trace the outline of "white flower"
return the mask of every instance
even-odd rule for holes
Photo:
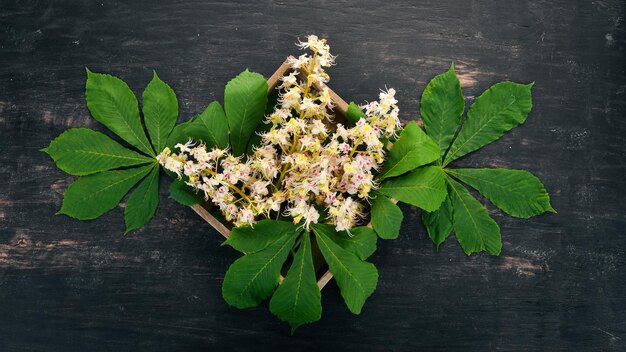
[[[260,218],[290,217],[309,231],[310,223],[318,223],[320,216],[318,209],[325,208],[328,215],[326,220],[335,226],[336,231],[348,231],[362,219],[362,202],[366,202],[372,189],[377,187],[373,172],[379,170],[384,160],[385,153],[380,139],[394,135],[400,127],[394,89],[388,89],[379,93],[379,100],[363,106],[366,117],[361,119],[351,129],[338,123],[333,130],[325,125],[325,121],[334,119],[332,98],[328,89],[316,91],[314,82],[328,82],[329,76],[323,69],[333,64],[334,60],[326,41],[315,36],[309,36],[298,46],[313,50],[312,57],[306,54],[288,60],[294,70],[281,78],[279,101],[273,112],[267,116],[265,122],[272,125],[267,132],[260,133],[261,143],[252,154],[244,157],[234,157],[229,150],[215,147],[208,150],[206,145],[192,141],[176,145],[177,154],[166,148],[157,156],[158,162],[211,201],[221,210],[227,220],[238,226],[252,225]]]
[[[337,136],[342,138],[345,141],[347,141],[348,137],[347,131],[343,125],[341,124],[337,124],[336,129],[336,134]]]
[[[156,158],[159,163],[159,164],[163,165],[171,153],[171,152],[170,148],[166,147],[163,150]]]
[[[318,212],[315,208],[314,206],[310,206],[304,215],[304,218],[305,222],[304,226],[308,231],[310,223],[317,223],[320,216]]]
[[[279,97],[279,101],[284,109],[289,109],[299,105],[301,98],[301,94],[303,93],[299,87],[295,86],[290,88],[287,92]]]
[[[318,99],[323,106],[327,107],[332,108],[333,104],[332,102],[332,98],[330,94],[329,89],[326,87],[325,86],[323,90],[321,93],[318,97]]]
[[[290,65],[292,69],[297,70],[304,68],[305,68],[309,65],[310,59],[305,53],[297,58],[290,57],[288,60]]]
[[[304,116],[308,116],[317,115],[321,110],[320,106],[315,103],[312,98],[303,98],[299,108],[300,111],[304,111]]]
[[[392,88],[390,88],[385,91],[381,90],[379,94],[379,99],[382,105],[383,104],[390,105],[394,105],[398,102],[395,98],[396,91]]]
[[[239,226],[251,225],[255,223],[255,216],[253,211],[249,208],[242,208],[237,215],[237,218],[236,225]]]
[[[297,77],[299,73],[298,71],[292,71],[291,73],[286,76],[281,77],[280,79],[283,83],[277,88],[279,89],[283,89],[290,88],[298,84]]]
[[[270,183],[271,182],[261,181],[255,181],[251,186],[251,190],[253,194],[263,196],[268,195],[269,191],[268,191],[267,187]]]
[[[193,140],[191,139],[189,139],[187,143],[183,144],[179,143],[175,145],[175,148],[180,149],[178,150],[182,153],[187,153],[191,152],[190,146],[191,148],[194,144]]]
[[[183,170],[184,168],[184,174],[187,176],[191,175],[196,173],[196,164],[192,161],[187,161],[184,165]]]
[[[176,174],[179,178],[183,175],[181,175],[184,164],[183,162],[179,160],[172,157],[168,157],[168,159],[167,157],[164,164],[163,164],[166,169]]]
[[[327,131],[326,127],[322,121],[317,119],[312,121],[311,120],[310,128],[310,132],[313,136],[317,135],[321,135],[321,137],[326,137],[327,135]]]

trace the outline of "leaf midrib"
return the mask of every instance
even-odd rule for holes
[[[439,148],[443,148],[442,142],[444,142],[444,128],[446,127],[445,120],[444,116],[446,116],[448,112],[452,111],[454,107],[455,106],[451,104],[450,105],[448,99],[444,100],[444,106],[445,106],[443,110],[440,114],[438,114],[440,118],[436,120],[439,122],[438,136],[437,140],[437,144]]]
[[[348,267],[346,267],[343,263],[331,249],[323,238],[326,235],[320,235],[319,231],[315,231],[318,236],[316,237],[321,240],[321,241],[329,252],[334,258],[339,265],[344,268],[351,278],[361,290],[361,291],[363,295],[367,294],[365,289],[352,273],[352,271],[350,271]]]
[[[163,105],[157,100],[157,116],[155,117],[156,137],[157,141],[156,142],[156,146],[157,152],[160,152],[161,146],[161,117],[165,114],[162,114],[163,110]]]
[[[243,297],[244,293],[248,291],[252,284],[261,273],[262,272],[271,264],[282,251],[285,247],[289,241],[288,235],[287,234],[285,241],[281,246],[274,254],[256,273],[248,283],[239,294],[239,297]]]
[[[147,157],[135,157],[112,154],[109,154],[101,152],[92,151],[88,150],[74,150],[66,149],[63,151],[79,154],[91,154],[110,158],[114,158],[141,161],[145,163],[148,163],[152,161],[152,159]]]
[[[151,175],[147,176],[150,178],[149,183],[146,188],[146,193],[145,191],[142,197],[142,205],[145,200],[147,196],[149,193],[151,186],[158,177],[158,172],[155,172],[156,166],[157,165],[150,170]],[[154,177],[153,175],[152,173],[154,173]]]
[[[422,141],[416,142],[416,144],[411,148],[410,148],[408,152],[404,154],[396,164],[395,164],[388,170],[382,175],[381,175],[379,179],[382,180],[386,178],[387,178],[388,173],[389,174],[395,169],[407,158],[415,151],[419,148],[417,147],[422,147],[428,142],[423,140]]]
[[[113,183],[105,187],[94,192],[83,198],[82,197],[80,201],[90,199],[107,190],[122,183],[126,182],[131,179],[142,173],[147,173],[152,169],[144,170],[142,169],[128,177]]]
[[[206,130],[208,135],[212,138],[212,142],[219,146],[220,143],[219,142],[216,136],[218,136],[216,134],[208,123],[205,122],[205,118],[200,119],[200,123],[204,126]]]
[[[449,153],[444,162],[444,166],[448,165],[451,161],[455,160],[453,158],[458,152],[460,150],[480,132],[488,125],[490,125],[490,123],[495,117],[500,115],[507,110],[517,101],[517,97],[513,94],[513,100],[503,109],[498,113],[493,114],[490,118],[483,123],[480,127],[457,148],[451,153]],[[471,111],[471,107],[469,112],[468,110],[468,116]],[[458,135],[455,141],[459,139]],[[454,144],[451,146],[454,147]]]
[[[107,94],[113,103],[116,109],[115,112],[121,119],[128,129],[139,143],[147,150],[142,150],[143,152],[147,151],[149,155],[154,155],[154,151],[153,151],[152,147],[147,147],[143,140],[141,140],[134,130],[130,125],[128,119],[121,114],[121,108],[120,103],[111,92],[107,89],[105,89],[106,94]],[[127,86],[126,88],[130,93],[134,95]],[[138,112],[137,114],[140,120]],[[140,123],[141,126],[141,120]]]
[[[481,231],[480,231],[478,226],[468,207],[465,202],[456,188],[456,187],[458,187],[448,180],[447,180],[460,202],[462,203],[463,207],[471,220],[473,225],[476,232],[479,236],[477,237],[480,239],[481,245],[481,250],[485,249],[485,242]]]
[[[302,259],[299,268],[298,274],[296,294],[295,293],[294,303],[291,308],[291,312],[292,314],[296,312],[296,308],[298,304],[303,275],[303,269],[306,258],[306,243],[309,242],[305,239],[302,243],[302,248],[299,249],[303,251]],[[304,236],[308,236],[308,233],[305,233]]]
[[[379,190],[380,192],[384,192],[387,190],[396,190],[403,189],[401,190],[408,189],[425,189],[439,191],[441,190],[439,189],[424,185],[420,185],[418,186],[400,186],[388,187],[382,186],[384,187]]]
[[[238,140],[241,140],[244,128],[244,124],[243,122],[247,121],[247,117],[246,115],[248,110],[248,106],[253,103],[252,102],[249,98],[251,95],[251,90],[248,84],[244,86],[245,92],[245,104],[243,104],[243,110],[241,122],[239,127]]]
[[[472,179],[482,181],[502,190],[506,192],[513,193],[519,195],[524,196],[523,192],[516,191],[512,189],[508,189],[503,186],[493,182],[489,180],[474,176],[473,175],[471,176],[467,174],[461,173],[458,172],[453,169],[446,169],[447,172],[452,174],[458,177],[458,175]],[[490,170],[495,170],[493,169],[487,169]],[[474,188],[471,184],[470,186]],[[481,194],[483,193],[479,191]]]

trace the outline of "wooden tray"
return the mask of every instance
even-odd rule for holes
[[[230,233],[230,229],[216,218],[201,204],[192,205],[191,207],[196,213],[223,236],[228,239]],[[331,89],[322,83],[315,83],[311,84],[316,90],[321,91],[325,88],[327,88],[335,105],[334,110],[337,114],[339,118],[339,121],[346,119],[346,114],[348,107],[347,103]],[[289,60],[294,57],[288,57],[267,81],[268,85],[268,94],[274,90],[279,83],[279,79],[287,73],[291,69],[290,67]],[[317,281],[317,284],[321,291],[327,283],[332,279],[333,275],[329,270],[326,270]],[[282,274],[279,279],[279,285],[284,279]],[[371,222],[366,226],[371,227]]]

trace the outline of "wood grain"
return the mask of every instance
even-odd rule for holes
[[[409,351],[423,350],[468,351],[626,351],[626,149],[626,4],[621,0],[386,1],[286,2],[276,1],[0,1],[0,319],[0,351],[340,350]],[[399,239],[381,242],[371,259],[379,269],[379,286],[358,317],[348,312],[332,280],[323,291],[323,318],[319,323],[303,326],[291,337],[288,326],[271,316],[266,307],[244,310],[232,309],[221,299],[221,282],[228,267],[239,255],[222,243],[221,235],[191,210],[167,198],[168,179],[161,182],[161,203],[154,219],[143,229],[123,237],[123,209],[117,209],[97,220],[84,222],[53,215],[60,207],[63,191],[74,178],[60,172],[40,149],[69,127],[103,129],[89,114],[84,100],[85,68],[122,77],[139,97],[155,71],[177,92],[182,121],[202,111],[213,100],[223,101],[223,85],[246,68],[269,76],[288,55],[300,55],[292,43],[310,33],[328,38],[338,65],[330,69],[330,86],[347,101],[373,101],[384,86],[396,88],[403,120],[419,118],[419,98],[429,79],[455,64],[468,105],[489,86],[504,79],[524,83],[535,81],[533,110],[526,123],[485,148],[459,160],[454,166],[523,168],[535,173],[546,185],[558,213],[526,220],[512,218],[487,205],[503,232],[502,256],[465,255],[452,237],[436,251],[419,222],[419,211],[402,205],[405,218]]]

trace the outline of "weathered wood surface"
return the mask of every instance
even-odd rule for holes
[[[476,1],[447,0],[420,2],[293,2],[53,1],[0,1],[0,315],[0,351],[143,350],[319,350],[624,350],[626,346],[626,185],[626,118],[626,6],[623,1]],[[331,87],[347,100],[372,100],[384,85],[397,88],[403,119],[417,118],[419,97],[427,81],[455,62],[468,102],[495,82],[506,79],[522,82],[536,81],[533,111],[526,124],[484,149],[459,161],[458,165],[527,168],[544,180],[559,213],[526,220],[514,219],[490,208],[502,229],[504,244],[501,258],[484,255],[465,256],[452,239],[436,251],[419,224],[417,211],[404,206],[406,217],[399,240],[382,242],[372,260],[380,269],[379,286],[359,317],[348,313],[334,282],[324,289],[322,321],[299,329],[294,336],[263,307],[243,311],[228,307],[221,297],[220,281],[237,252],[221,245],[222,237],[191,210],[167,199],[164,179],[161,204],[154,220],[143,230],[124,236],[120,208],[95,221],[81,222],[53,214],[59,209],[63,190],[73,179],[59,171],[40,149],[68,127],[102,128],[88,113],[84,100],[85,67],[122,76],[138,94],[149,81],[153,68],[178,94],[183,119],[200,112],[211,100],[222,100],[224,83],[247,67],[269,76],[288,54],[298,54],[292,42],[310,32],[328,37],[339,64],[331,70]]]

